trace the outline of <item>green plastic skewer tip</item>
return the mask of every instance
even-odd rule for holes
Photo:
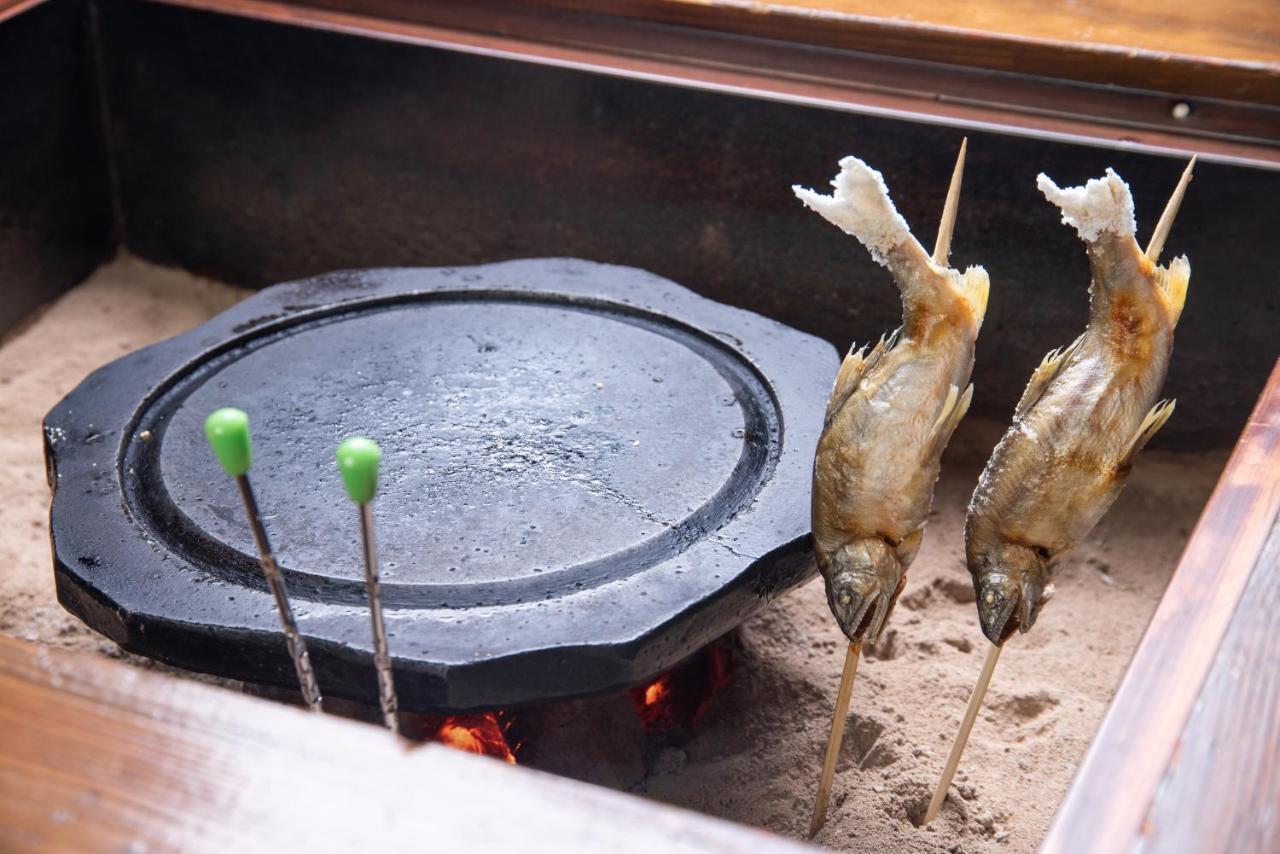
[[[221,408],[210,414],[205,422],[205,434],[223,469],[232,477],[239,477],[247,473],[251,464],[251,445],[248,416],[244,411],[233,408]]]
[[[352,500],[358,503],[365,503],[372,500],[377,490],[378,470],[381,454],[379,446],[371,440],[361,437],[353,437],[342,442],[337,449],[336,458],[346,491]]]

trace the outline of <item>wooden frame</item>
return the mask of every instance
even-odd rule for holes
[[[1273,610],[1280,579],[1280,565],[1275,554],[1280,538],[1280,366],[1279,360],[1187,545],[1176,570],[1042,848],[1049,853],[1131,851],[1141,839],[1158,836],[1203,851],[1266,850],[1280,841],[1280,827],[1265,824],[1264,812],[1280,801],[1276,688],[1280,673],[1275,641],[1280,619]],[[1167,800],[1179,790],[1161,784],[1183,776],[1195,781],[1195,801],[1178,803],[1177,826],[1194,835],[1177,837],[1150,817],[1168,813]],[[1211,748],[1192,739],[1198,728],[1213,736],[1212,723],[1220,716],[1235,724],[1227,731],[1228,741]],[[1261,642],[1232,638],[1237,623],[1262,633]],[[1244,596],[1251,584],[1269,588],[1271,595]],[[1253,827],[1255,844],[1234,847],[1227,843],[1247,837]]]
[[[862,35],[834,46],[817,39],[803,18],[773,21],[765,31],[740,23],[764,18],[718,3],[711,13],[691,4],[651,0],[645,3],[517,2],[513,0],[446,0],[428,3],[398,0],[154,0],[161,3],[484,55],[769,99],[1071,141],[1101,141],[1142,150],[1180,151],[1229,161],[1280,166],[1280,107],[1267,102],[1280,79],[1277,69],[1248,71],[1251,82],[1229,84],[1261,101],[1223,101],[1198,91],[1195,112],[1184,120],[1172,116],[1170,93],[1088,84],[1077,79],[1036,77],[965,65],[861,53],[843,47],[866,47],[882,27],[835,29]],[[1192,62],[1175,79],[1135,76],[1173,87],[1200,79],[1195,71],[1204,63]],[[1203,82],[1212,89],[1235,66],[1220,63]],[[1147,57],[1159,69],[1178,68],[1177,57]],[[1091,65],[1085,61],[1056,66],[1064,74],[1080,73]],[[969,33],[969,50],[952,55],[960,61],[985,40]],[[1116,51],[1105,52],[1114,78]],[[789,38],[754,39],[760,34]],[[703,27],[681,26],[691,21]]]
[[[800,852],[809,849],[786,839],[642,799],[430,744],[416,747],[379,728],[266,701],[108,661],[0,638],[0,791],[0,848],[7,850],[267,850],[286,851],[417,850],[487,852],[611,851],[615,852],[722,851]]]
[[[1275,532],[1280,499],[1280,366],[1271,377],[1197,528],[1045,844],[1047,852],[1129,850],[1139,841],[1176,833],[1210,850],[1241,839],[1275,843],[1256,822],[1258,804],[1274,804],[1280,795],[1276,769],[1276,701],[1275,618],[1265,607],[1275,583],[1279,536]],[[1169,151],[1200,151],[1206,159],[1279,167],[1275,110],[1267,104],[1206,104],[1194,126],[1174,125],[1167,117],[1168,96],[1152,92],[1110,91],[1072,84],[856,52],[868,46],[854,39],[836,46],[788,42],[769,32],[719,34],[695,23],[627,20],[623,4],[612,4],[613,15],[575,13],[572,3],[411,3],[398,0],[315,0],[307,4],[266,0],[161,0],[178,5],[497,57],[762,98],[1054,139]],[[36,4],[40,0],[0,0],[0,21]],[[1189,780],[1198,780],[1197,810],[1177,809]],[[1209,736],[1230,731],[1231,743],[1216,751],[1202,749]],[[5,745],[21,745],[13,729]],[[136,683],[115,673],[123,687]]]

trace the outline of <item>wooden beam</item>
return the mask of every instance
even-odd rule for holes
[[[1275,626],[1276,616],[1264,600],[1241,600],[1254,575],[1277,573],[1263,551],[1280,514],[1280,364],[1279,360],[1191,537],[1175,573],[1044,843],[1043,854],[1127,852],[1136,847],[1161,781],[1178,762],[1185,728],[1233,622],[1262,608],[1262,625]],[[1259,701],[1255,707],[1231,710],[1232,719],[1249,722],[1231,732],[1232,744],[1215,758],[1213,773],[1199,782],[1207,785],[1215,774],[1236,778],[1233,785],[1247,790],[1251,781],[1237,779],[1250,764],[1236,761],[1241,755],[1265,751],[1268,739],[1274,739],[1276,683],[1280,681],[1280,663],[1274,645],[1237,646],[1225,665],[1272,690],[1242,695]],[[1192,850],[1225,850],[1222,837],[1182,841]],[[1270,804],[1280,797],[1280,776],[1270,773]],[[1220,706],[1233,702],[1233,695],[1205,696],[1203,702]],[[1197,811],[1206,807],[1199,795],[1176,808]],[[1225,823],[1215,821],[1213,826],[1226,830]]]
[[[24,11],[36,7],[47,0],[0,0],[0,22],[17,15]]]
[[[0,638],[0,805],[0,849],[96,851],[225,850],[327,851],[334,850],[423,850],[485,852],[609,851],[619,853],[810,850],[785,839],[638,798],[431,745],[415,748],[378,727],[324,716],[103,660]]]
[[[946,0],[583,0],[523,0],[530,5],[555,6],[725,32],[1009,72],[1207,97],[1280,104],[1280,20],[1266,0],[1224,0],[1202,4],[1173,0],[1152,0],[1130,4],[1090,0],[1050,4],[1039,0],[973,0],[961,4]]]
[[[1183,121],[1171,117],[1169,95],[993,72],[983,69],[872,55],[779,40],[746,39],[739,35],[554,7],[559,5],[490,0],[419,2],[415,0],[155,0],[162,3],[275,22],[691,88],[974,129],[1186,156],[1198,153],[1202,159],[1280,167],[1280,127],[1272,107],[1210,100],[1197,103],[1193,118]]]

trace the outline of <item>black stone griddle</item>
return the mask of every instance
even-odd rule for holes
[[[134,353],[93,373],[46,416],[46,451],[54,493],[52,524],[58,594],[64,606],[127,650],[183,667],[263,684],[296,684],[233,483],[221,473],[202,435],[203,418],[220,405],[243,407],[252,418],[256,454],[251,476],[325,695],[376,701],[355,511],[339,485],[332,452],[346,435],[366,434],[384,446],[383,475],[375,510],[390,641],[402,707],[424,711],[473,710],[610,691],[660,673],[813,572],[807,544],[810,464],[837,359],[829,344],[752,314],[716,304],[645,271],[553,258],[456,269],[396,269],[344,272],[268,288],[187,334]]]

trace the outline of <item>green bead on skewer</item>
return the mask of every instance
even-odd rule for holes
[[[248,415],[244,411],[233,408],[221,408],[210,414],[205,422],[205,434],[219,462],[228,475],[235,477],[247,475],[251,465],[252,454]]]
[[[341,443],[336,452],[336,460],[347,494],[358,506],[363,552],[366,590],[370,609],[374,647],[374,659],[379,691],[379,701],[385,725],[398,734],[398,701],[395,690],[388,642],[380,599],[380,587],[371,502],[377,490],[378,474],[381,452],[376,442],[362,437],[353,437]]]
[[[259,561],[274,599],[304,700],[311,711],[321,712],[321,695],[304,639],[299,631],[288,598],[285,582],[274,555],[248,476],[252,460],[252,449],[248,415],[240,409],[221,408],[210,414],[205,421],[205,434],[221,466],[236,481],[259,555]]]
[[[381,453],[379,446],[371,440],[361,437],[353,437],[342,442],[337,449],[336,458],[346,491],[351,499],[358,503],[371,502],[377,490],[378,475]]]

